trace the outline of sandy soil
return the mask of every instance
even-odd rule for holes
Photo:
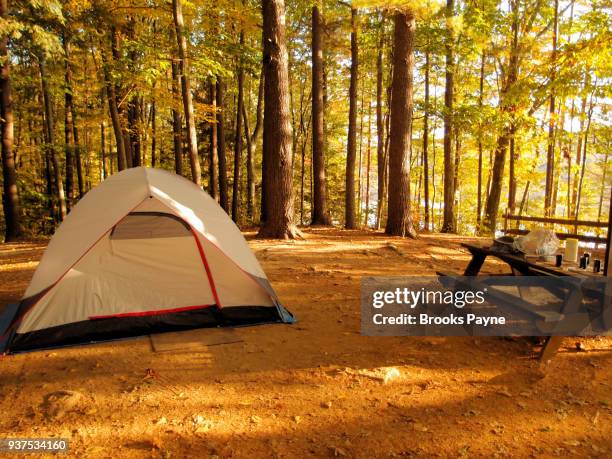
[[[448,338],[362,337],[359,332],[359,282],[362,275],[402,275],[434,273],[436,269],[461,271],[470,257],[457,246],[462,238],[437,235],[423,236],[417,241],[389,238],[379,233],[308,229],[304,241],[284,242],[248,239],[284,304],[299,318],[298,324],[251,327],[237,330],[238,343],[154,352],[149,338],[4,357],[0,362],[0,437],[69,437],[73,457],[283,457],[508,456],[548,457],[553,456],[609,457],[612,452],[612,339],[581,339],[581,350],[576,349],[576,339],[566,338],[562,351],[544,368],[533,357],[536,349],[526,342],[487,338]],[[45,246],[41,243],[0,244],[0,305],[20,298]],[[504,266],[488,262],[484,270],[499,272]],[[197,341],[199,330],[185,340]]]

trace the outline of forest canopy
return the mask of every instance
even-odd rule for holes
[[[391,234],[410,235],[425,230],[489,235],[499,228],[503,213],[599,221],[607,219],[612,179],[609,155],[612,133],[610,124],[612,16],[607,2],[600,0],[386,0],[334,1],[268,0],[174,1],[140,0],[0,0],[0,35],[3,210],[0,225],[6,240],[50,234],[85,193],[110,175],[125,168],[143,166],[168,169],[195,181],[211,194],[241,227],[252,226],[271,218],[278,198],[282,195],[286,225],[331,224],[352,228],[397,228]],[[277,230],[262,233],[282,237]]]

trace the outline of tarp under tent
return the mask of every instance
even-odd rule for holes
[[[85,195],[71,211],[52,237],[19,306],[5,308],[0,319],[0,352],[18,352],[203,327],[234,326],[279,322],[292,323],[295,319],[280,303],[265,274],[238,228],[218,204],[195,184],[180,176],[160,169],[137,167],[113,175]]]

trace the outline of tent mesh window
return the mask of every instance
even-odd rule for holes
[[[152,239],[182,237],[192,237],[189,225],[182,219],[172,214],[160,212],[131,212],[114,227],[109,238],[116,240],[135,239]]]

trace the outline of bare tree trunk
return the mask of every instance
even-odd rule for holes
[[[227,178],[227,165],[225,139],[224,118],[224,112],[225,108],[223,100],[224,98],[224,84],[220,77],[217,77],[216,86],[217,114],[217,130],[218,154],[219,176],[219,193],[220,199],[219,201],[222,208],[229,214],[230,209],[229,206],[228,185]]]
[[[489,194],[487,197],[483,222],[482,232],[493,235],[495,232],[500,201],[506,155],[512,133],[511,131],[514,120],[509,125],[503,128],[501,133],[498,138],[494,154],[494,159],[491,176],[491,184]],[[515,105],[511,102],[512,94],[511,93],[518,79],[519,54],[518,39],[518,0],[511,0],[512,16],[513,16],[511,28],[512,32],[512,36],[508,69],[500,93],[500,102],[499,100],[500,111],[504,114],[513,117],[516,109]]]
[[[10,74],[10,58],[8,52],[8,35],[3,33],[0,39],[0,122],[2,142],[2,160],[3,182],[2,201],[5,220],[5,242],[11,242],[17,240],[21,235],[21,228],[19,202],[13,145],[14,134],[13,105]],[[5,21],[8,17],[8,5],[7,0],[0,0],[0,17]]]
[[[244,72],[242,63],[239,63],[238,76],[237,74],[238,95],[236,111],[235,139],[234,146],[234,169],[232,203],[232,218],[236,223],[240,223],[240,191],[241,171],[242,149],[242,127],[244,103]],[[244,46],[244,33],[240,32],[240,44]]]
[[[118,84],[113,83],[114,85],[114,105],[117,111],[119,121],[119,125],[121,130],[125,163],[125,168],[131,168],[133,165],[132,145],[130,139],[130,133],[124,120],[124,115],[122,106],[120,104],[122,96],[120,92],[121,88]],[[119,35],[115,26],[111,26],[110,35],[112,59],[110,61],[117,63],[121,61],[122,57],[119,48]],[[112,80],[111,75],[109,70],[109,80]]]
[[[355,178],[356,156],[357,152],[356,147],[357,127],[356,123],[357,117],[358,75],[358,46],[357,9],[351,8],[351,64],[350,77],[349,100],[349,116],[348,129],[345,194],[345,229],[356,229],[355,204]]]
[[[183,175],[183,153],[182,118],[180,112],[177,108],[172,108],[173,141],[175,161],[175,172],[179,175]],[[172,70],[172,90],[173,102],[178,103],[181,98],[179,92],[179,74],[178,63],[173,59],[171,64]]]
[[[313,173],[312,220],[311,225],[331,225],[331,220],[327,208],[326,193],[325,150],[324,115],[323,86],[323,69],[322,28],[319,6],[315,5],[312,9],[312,151]]]
[[[44,56],[41,54],[39,57],[39,65],[42,87],[45,116],[47,149],[49,153],[51,161],[59,208],[59,218],[62,222],[66,216],[67,212],[64,187],[59,159],[57,155],[54,134],[54,122],[48,82],[48,78]]]
[[[549,105],[549,121],[548,138],[546,172],[545,194],[544,211],[545,217],[549,217],[554,216],[555,210],[552,205],[553,201],[554,167],[555,155],[555,96],[554,87],[551,90]],[[551,70],[550,79],[553,83],[556,77],[556,72],[555,68],[556,64],[557,48],[558,26],[558,0],[554,0],[554,15],[552,45]]]
[[[66,162],[65,166],[66,182],[66,201],[67,211],[69,212],[73,202],[74,194],[74,186],[73,182],[74,178],[74,160],[73,156],[74,146],[73,137],[74,121],[72,117],[73,109],[73,100],[71,80],[72,80],[72,71],[69,63],[70,55],[70,43],[65,31],[62,35],[62,39],[65,58],[64,67],[65,65],[64,88],[64,125],[65,147],[65,156]]]
[[[192,181],[199,186],[201,186],[201,169],[198,154],[197,136],[191,90],[191,85],[188,72],[189,68],[187,57],[187,38],[184,29],[184,23],[182,11],[182,0],[172,0],[175,28],[178,45],[179,61],[179,68],[183,100],[183,106],[186,123],[189,155],[191,170]]]
[[[430,51],[428,47],[425,52],[425,91],[424,110],[423,133],[423,157],[424,191],[424,199],[425,203],[424,210],[425,214],[424,221],[426,231],[430,231],[429,184],[429,164],[428,160],[429,138],[429,110],[430,88]]]
[[[482,208],[482,182],[483,160],[483,147],[482,136],[483,126],[481,121],[478,134],[478,167],[477,190],[477,206],[476,229],[477,234],[479,232],[481,224]],[[479,88],[479,97],[478,101],[480,110],[482,111],[483,104],[484,82],[484,77],[486,57],[485,53],[483,50],[481,57]]]
[[[584,93],[581,102],[580,119],[579,132],[576,150],[576,158],[575,162],[577,169],[574,175],[572,191],[572,197],[570,206],[571,210],[570,215],[574,217],[574,211],[576,207],[580,177],[580,171],[579,167],[582,162],[583,135],[584,129],[584,120],[586,119],[587,103],[587,87],[589,83],[589,77],[587,72],[584,83],[583,89]]]
[[[152,128],[151,137],[151,165],[154,169],[157,164],[157,156],[156,152],[157,146],[157,121],[156,117],[157,113],[156,100],[153,96],[151,103],[151,130]]]
[[[389,178],[388,217],[385,232],[390,235],[416,237],[416,232],[413,226],[410,211],[410,171],[409,154],[411,147],[411,133],[413,102],[413,93],[414,44],[416,23],[414,14],[410,11],[396,11],[394,18],[394,39],[393,72],[391,104],[391,132],[395,133],[391,136],[389,150]]]
[[[385,18],[383,13],[380,19],[376,67],[376,110],[377,144],[377,200],[376,229],[380,229],[380,225],[382,216],[382,209],[384,201],[385,191],[385,169],[384,148],[385,140],[384,136],[383,99],[383,60],[384,38],[384,22]]]
[[[367,146],[366,157],[367,155],[366,164],[366,178],[365,195],[365,199],[364,226],[368,226],[369,215],[370,199],[370,180],[371,158],[372,122],[371,124],[372,114],[372,99],[370,94],[368,109],[368,129]]]
[[[265,212],[259,236],[285,239],[298,237],[299,233],[294,223],[294,210],[291,157],[292,137],[289,108],[288,65],[288,57],[285,39],[285,9],[284,0],[262,0],[263,32],[263,60],[265,71],[265,89],[263,151],[265,166],[263,173],[266,183],[264,188]]]
[[[509,176],[508,199],[508,209],[510,214],[514,214],[516,206],[516,193],[517,187],[516,168],[516,164],[518,160],[518,155],[516,151],[515,144],[515,140],[516,128],[513,122],[511,127],[510,140],[509,144],[510,153]]]
[[[583,184],[586,167],[586,158],[588,142],[588,137],[590,129],[592,119],[594,102],[594,97],[592,93],[587,116],[586,128],[585,128],[583,144],[582,161],[578,191],[574,214],[575,218],[578,219],[579,215],[582,193]]]
[[[218,145],[217,126],[216,122],[210,124],[210,139],[209,162],[209,193],[213,199],[218,200],[218,185],[217,181],[218,167],[218,158],[217,153]],[[209,103],[212,108],[212,114],[216,117],[217,108],[216,103],[216,83],[211,79],[209,83]]]
[[[452,147],[453,121],[454,77],[455,66],[453,52],[453,36],[450,28],[446,33],[445,50],[446,48],[446,68],[444,126],[444,208],[442,232],[451,233],[456,232],[454,210],[455,191],[454,176],[454,163]],[[448,21],[454,16],[454,0],[447,0],[446,7],[446,16]]]
[[[258,139],[261,128],[263,116],[263,105],[264,73],[262,68],[259,81],[258,95],[256,111],[256,121],[253,133],[251,134],[249,126],[248,114],[245,105],[243,114],[245,129],[245,138],[247,142],[247,215],[251,221],[255,215],[255,182],[254,159],[254,152],[256,143]]]
[[[105,124],[103,120],[100,124],[100,146],[101,152],[102,172],[101,176],[102,180],[106,179],[108,175],[108,170],[106,162],[106,141]],[[112,162],[112,157],[111,160]]]
[[[117,100],[116,87],[112,80],[111,74],[110,61],[105,47],[102,42],[100,46],[103,65],[103,71],[106,89],[106,95],[108,100],[109,112],[113,128],[116,143],[117,157],[117,166],[119,171],[123,170],[127,167],[127,163],[125,145],[119,111],[117,105]]]

